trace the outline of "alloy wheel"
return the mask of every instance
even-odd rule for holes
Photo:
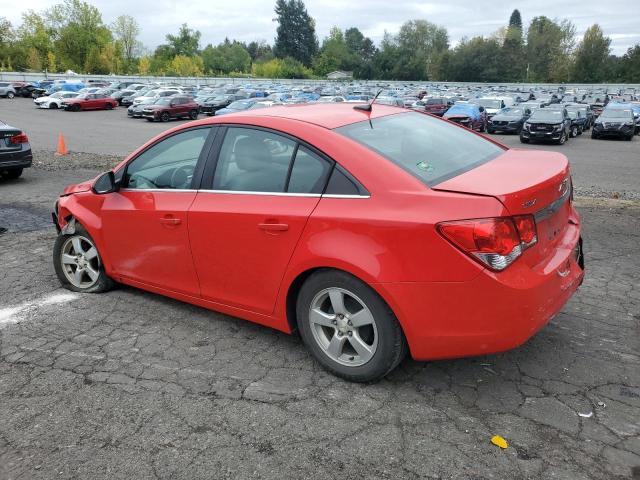
[[[353,367],[364,365],[375,355],[378,344],[378,333],[374,316],[371,311],[362,300],[353,293],[342,288],[333,287],[324,289],[315,295],[309,310],[309,321],[314,339],[322,351],[332,360],[343,365]]]
[[[85,289],[94,285],[98,280],[100,273],[100,261],[97,249],[90,239],[81,235],[72,235],[64,243],[61,249],[60,260],[63,272],[68,281],[75,287]]]

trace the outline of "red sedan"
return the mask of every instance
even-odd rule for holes
[[[76,97],[67,99],[62,102],[63,109],[70,111],[91,110],[98,110],[105,109],[110,110],[118,106],[117,100],[105,94],[97,93],[90,94],[82,94]]]
[[[557,314],[583,281],[580,218],[572,204],[569,165],[564,155],[549,152],[511,150],[467,129],[429,115],[383,105],[367,106],[335,103],[261,109],[188,123],[165,132],[134,152],[116,168],[91,181],[68,187],[58,201],[54,215],[59,234],[54,247],[54,267],[63,286],[79,292],[101,292],[120,282],[242,318],[286,332],[298,331],[314,357],[331,372],[355,382],[379,379],[397,366],[408,350],[413,358],[420,360],[479,355],[508,350],[522,344]]]

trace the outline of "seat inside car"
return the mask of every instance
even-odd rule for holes
[[[286,178],[287,166],[274,163],[271,153],[262,138],[258,136],[251,135],[237,139],[234,150],[235,164],[238,170],[236,174],[232,176],[226,185],[226,189],[236,191],[252,191],[283,192]],[[227,176],[231,176],[231,172],[227,172]]]

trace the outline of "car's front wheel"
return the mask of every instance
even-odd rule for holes
[[[66,235],[59,235],[56,239],[53,251],[53,262],[56,273],[62,285],[69,290],[87,293],[100,293],[108,290],[113,287],[113,282],[106,274],[97,248],[92,238],[81,225],[76,223],[75,228],[75,233]]]
[[[296,310],[298,327],[303,340],[307,347],[315,358],[322,366],[336,375],[351,381],[366,382],[378,380],[393,370],[406,355],[407,344],[398,321],[391,310],[378,294],[367,285],[356,278],[344,272],[332,270],[319,270],[310,276],[304,283],[298,295]]]
[[[163,123],[164,122],[168,122],[170,119],[170,114],[167,112],[163,112],[160,117]]]
[[[193,120],[196,120],[198,117],[198,111],[194,109],[193,111],[192,109],[189,115],[189,118]]]
[[[520,136],[520,142],[523,143],[528,143],[530,142],[529,138],[526,138],[521,135]]]
[[[570,132],[570,137],[573,138],[577,137],[578,133],[578,128],[576,126],[572,126]]]

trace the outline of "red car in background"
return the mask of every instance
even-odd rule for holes
[[[103,109],[110,110],[118,106],[118,101],[108,95],[99,93],[92,93],[90,94],[81,94],[76,97],[64,100],[62,103],[62,107],[66,110],[76,112],[82,110],[101,110]]]
[[[68,187],[56,203],[54,218],[59,234],[54,246],[54,267],[63,286],[78,292],[106,292],[116,281],[288,332],[298,331],[316,361],[335,374],[355,382],[379,379],[396,367],[407,351],[418,360],[480,355],[512,349],[526,341],[559,312],[584,278],[579,215],[573,207],[569,164],[565,156],[555,152],[511,150],[476,133],[425,114],[383,105],[332,103],[253,110],[184,124],[161,134],[131,154],[119,166],[92,180]]]
[[[449,108],[453,103],[451,101],[441,97],[431,97],[429,98],[424,98],[420,101],[424,104],[424,111],[433,115],[442,116]]]

